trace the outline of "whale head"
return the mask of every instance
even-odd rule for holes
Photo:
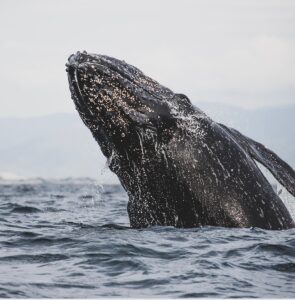
[[[70,89],[72,98],[83,121],[91,131],[94,137],[99,144],[104,155],[109,158],[115,153],[122,156],[127,155],[134,158],[142,152],[142,147],[146,146],[152,148],[153,145],[170,137],[176,124],[178,112],[187,113],[193,108],[187,96],[174,93],[169,89],[143,74],[140,70],[120,60],[103,55],[89,54],[84,51],[71,55],[66,63]]]

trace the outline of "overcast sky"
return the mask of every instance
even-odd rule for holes
[[[0,78],[1,88],[0,107],[0,116],[33,116],[59,112],[75,112],[70,96],[64,64],[71,53],[82,50],[110,55],[124,60],[140,68],[147,74],[173,90],[188,95],[195,105],[200,101],[210,101],[246,107],[254,107],[295,104],[295,1],[248,0],[242,1],[152,0],[145,1],[133,0],[111,0],[105,1],[91,0],[35,0],[0,0],[0,53],[1,57]]]

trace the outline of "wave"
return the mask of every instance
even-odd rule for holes
[[[0,173],[0,185],[3,184],[8,185],[29,184],[33,184],[52,183],[61,184],[59,183],[80,184],[82,183],[87,184],[99,184],[94,178],[86,177],[75,177],[57,178],[53,178],[31,177],[26,177],[11,173]]]

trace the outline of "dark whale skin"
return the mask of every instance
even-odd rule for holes
[[[295,172],[288,164],[262,145],[244,136],[237,131],[215,122],[200,110],[194,107],[185,95],[175,93],[145,75],[138,69],[124,62],[107,56],[77,52],[69,57],[67,67],[69,84],[72,98],[83,121],[90,130],[108,160],[110,169],[116,174],[129,196],[128,211],[131,228],[141,228],[155,225],[172,226],[185,228],[205,226],[244,227],[256,227],[276,230],[294,228],[295,224],[289,212],[258,167],[255,160],[266,166],[291,194],[295,196]]]

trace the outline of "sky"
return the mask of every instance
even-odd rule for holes
[[[138,67],[148,75],[177,92],[186,94],[196,106],[199,101],[223,103],[248,108],[289,105],[295,105],[295,1],[249,0],[245,1],[199,0],[110,0],[106,1],[94,0],[0,0],[0,55],[1,59],[0,76],[1,91],[0,104],[0,117],[27,117],[75,111],[68,88],[65,64],[69,55],[80,50],[114,56]]]

